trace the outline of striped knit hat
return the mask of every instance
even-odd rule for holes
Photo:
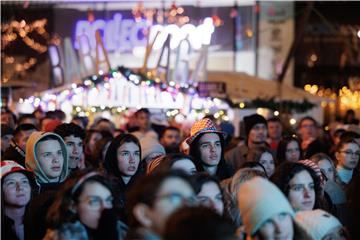
[[[314,162],[308,159],[304,159],[306,160],[301,160],[297,162],[300,163],[304,165],[309,167],[314,170],[314,171],[318,177],[322,186],[324,186],[325,182],[325,178],[323,176],[321,172],[321,170],[318,165]]]

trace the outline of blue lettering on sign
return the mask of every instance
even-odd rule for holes
[[[113,51],[118,50],[122,52],[130,51],[135,47],[146,46],[147,40],[143,33],[149,27],[145,20],[137,22],[131,19],[123,19],[121,14],[119,13],[114,15],[112,20],[107,21],[99,19],[91,23],[82,19],[76,23],[74,43],[75,48],[79,50],[79,39],[82,39],[85,35],[89,40],[91,50],[96,48],[95,32],[99,30],[103,40],[105,47],[108,51]],[[195,27],[193,24],[186,24],[180,27],[174,24],[164,26],[160,25],[153,25],[150,29],[150,43],[154,38],[158,30],[160,34],[153,46],[154,50],[161,49],[168,35],[171,34],[170,49],[176,49],[182,40],[188,38],[189,41],[192,48],[196,50],[200,49],[202,45],[209,45],[211,41],[211,37],[214,30],[213,20],[209,16],[203,20],[203,23]]]
[[[79,49],[78,37],[82,35],[86,35],[89,39],[91,48],[94,49],[96,45],[95,34],[96,30],[100,30],[101,36],[102,36],[105,47],[108,51],[120,50],[121,51],[131,51],[134,47],[146,45],[146,38],[142,32],[147,28],[146,21],[135,22],[134,20],[130,19],[122,19],[122,15],[118,13],[113,16],[113,19],[107,21],[100,19],[96,20],[92,23],[85,20],[79,20],[76,24],[74,42],[74,48]]]

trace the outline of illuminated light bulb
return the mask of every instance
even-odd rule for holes
[[[239,105],[239,106],[241,109],[245,108],[245,103],[241,102]]]
[[[121,106],[120,108],[119,106],[117,109],[117,112],[121,112],[122,110]]]
[[[209,109],[205,109],[204,111],[206,114],[210,113],[210,110]]]
[[[279,116],[279,111],[274,111],[274,116]]]
[[[360,30],[358,30],[357,35],[358,38],[360,38]]]
[[[72,85],[71,83],[71,86],[73,89],[77,88],[77,84],[73,83]]]
[[[96,108],[95,107],[91,107],[91,111],[94,112],[96,112]]]
[[[296,123],[296,119],[292,118],[289,120],[289,122],[291,125],[295,125]]]
[[[326,101],[322,101],[321,104],[322,107],[326,107],[327,106],[327,102]]]
[[[170,81],[169,84],[170,86],[174,87],[176,83],[174,81]]]
[[[310,92],[311,88],[311,85],[310,84],[306,84],[304,87],[304,89],[305,91]]]
[[[225,121],[229,121],[229,117],[225,115],[221,118]]]
[[[101,110],[104,110],[105,108],[104,104],[103,106],[102,104],[100,107]]]
[[[217,111],[214,115],[214,116],[217,120],[220,116],[220,115]]]
[[[75,109],[77,112],[81,112],[82,108],[81,110],[81,107],[77,106],[79,107],[75,107],[77,108]]]
[[[103,70],[99,70],[98,74],[101,75],[105,74],[104,73]]]
[[[92,80],[85,80],[84,83],[86,86],[90,86],[92,82],[90,81]]]

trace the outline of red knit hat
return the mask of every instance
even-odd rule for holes
[[[52,120],[47,123],[46,124],[44,127],[44,131],[47,132],[53,132],[57,126],[61,125],[62,123],[62,121],[57,119],[53,119],[55,120]]]

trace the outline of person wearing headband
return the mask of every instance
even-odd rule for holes
[[[98,172],[88,169],[75,172],[62,186],[56,196],[55,200],[48,210],[47,217],[47,224],[48,228],[44,239],[97,239],[101,238],[106,239],[124,239],[127,229],[126,225],[117,219],[116,212],[116,207],[114,204],[114,197],[112,188],[108,180]]]

